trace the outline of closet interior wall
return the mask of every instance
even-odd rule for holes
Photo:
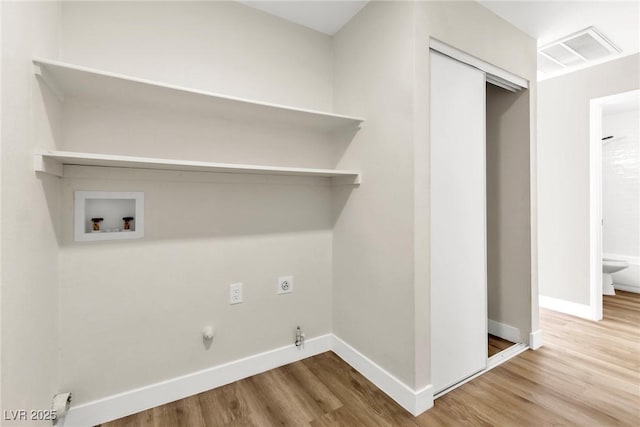
[[[486,87],[486,141],[487,201],[487,266],[488,314],[490,320],[518,329],[521,342],[528,343],[531,326],[531,243],[530,190],[529,119],[530,91],[525,89],[517,92],[511,92],[488,83]]]

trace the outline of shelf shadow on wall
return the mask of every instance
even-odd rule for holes
[[[63,111],[65,133],[62,149],[70,151],[172,159],[204,161],[221,163],[250,164],[312,168],[333,168],[358,128],[347,126],[332,130],[312,128],[294,122],[287,124],[278,121],[268,122],[261,120],[248,121],[228,116],[210,116],[199,111],[185,111],[164,105],[151,108],[145,105],[131,104],[124,105],[111,103],[107,100],[94,102],[70,98],[66,100]]]
[[[70,174],[77,176],[63,179],[62,200],[62,214],[65,245],[75,245],[110,244],[110,242],[75,243],[73,239],[73,205],[74,191],[82,190],[101,191],[143,191],[145,195],[145,236],[141,241],[222,238],[226,237],[293,233],[332,229],[332,190],[328,178],[288,177],[279,176],[275,177],[164,171],[153,171],[75,166],[68,167]],[[124,242],[132,243],[140,240]]]

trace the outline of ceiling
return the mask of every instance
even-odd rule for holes
[[[505,1],[479,0],[481,4],[489,9],[518,28],[537,39],[539,47],[589,27],[593,26],[621,50],[621,53],[607,58],[565,70],[545,77],[550,77],[607,61],[622,56],[638,53],[640,49],[640,2],[636,1]]]
[[[637,53],[640,49],[640,2],[636,1],[503,1],[481,0],[480,3],[495,13],[538,40],[538,47],[590,26],[594,26],[626,53]]]
[[[252,1],[247,1],[239,0],[241,3],[279,17],[329,35],[333,35],[338,31],[356,14],[365,6],[368,0],[327,0],[323,1],[315,0],[275,1],[260,1],[256,0]]]
[[[622,56],[633,54],[640,51],[640,0],[618,1],[578,1],[566,0],[544,1],[514,1],[478,0],[478,2],[518,28],[536,38],[540,47],[588,27],[593,26],[622,50],[620,54],[565,70],[555,75],[603,62]],[[289,0],[285,1],[255,0],[239,0],[241,3],[329,35],[333,35],[338,31],[367,4],[368,0]]]

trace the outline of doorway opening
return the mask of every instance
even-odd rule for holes
[[[525,350],[534,325],[533,312],[538,303],[532,299],[531,169],[530,106],[528,82],[501,69],[432,39],[430,43],[430,136],[429,141],[430,209],[431,323],[431,378],[435,399],[441,396]]]
[[[605,255],[603,245],[603,145],[614,138],[602,140],[608,136],[603,134],[603,113],[607,110],[622,108],[626,105],[638,103],[640,98],[640,89],[614,95],[592,99],[590,103],[590,138],[589,142],[590,154],[590,195],[589,218],[590,227],[589,234],[589,242],[590,246],[589,253],[590,300],[591,320],[599,320],[603,319],[603,259]]]
[[[521,171],[528,161],[526,132],[522,129],[527,129],[528,103],[529,92],[525,90],[515,91],[494,84],[487,78],[485,93],[485,112],[486,205],[487,231],[486,235],[487,257],[487,313],[488,317],[487,356],[487,367],[494,367],[521,351],[527,342],[525,321],[516,313],[524,312],[531,303],[527,292],[529,286],[525,272],[529,272],[528,255],[529,238],[522,230],[526,230],[528,218],[524,201],[528,198],[528,174]]]

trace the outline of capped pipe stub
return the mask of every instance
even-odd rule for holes
[[[213,326],[206,326],[203,330],[203,338],[206,340],[211,340],[213,339],[215,334],[215,330]]]
[[[59,393],[53,396],[52,409],[55,413],[53,421],[53,425],[57,425],[59,420],[64,417],[65,417],[69,409],[72,398],[72,393],[68,392],[64,393]]]

